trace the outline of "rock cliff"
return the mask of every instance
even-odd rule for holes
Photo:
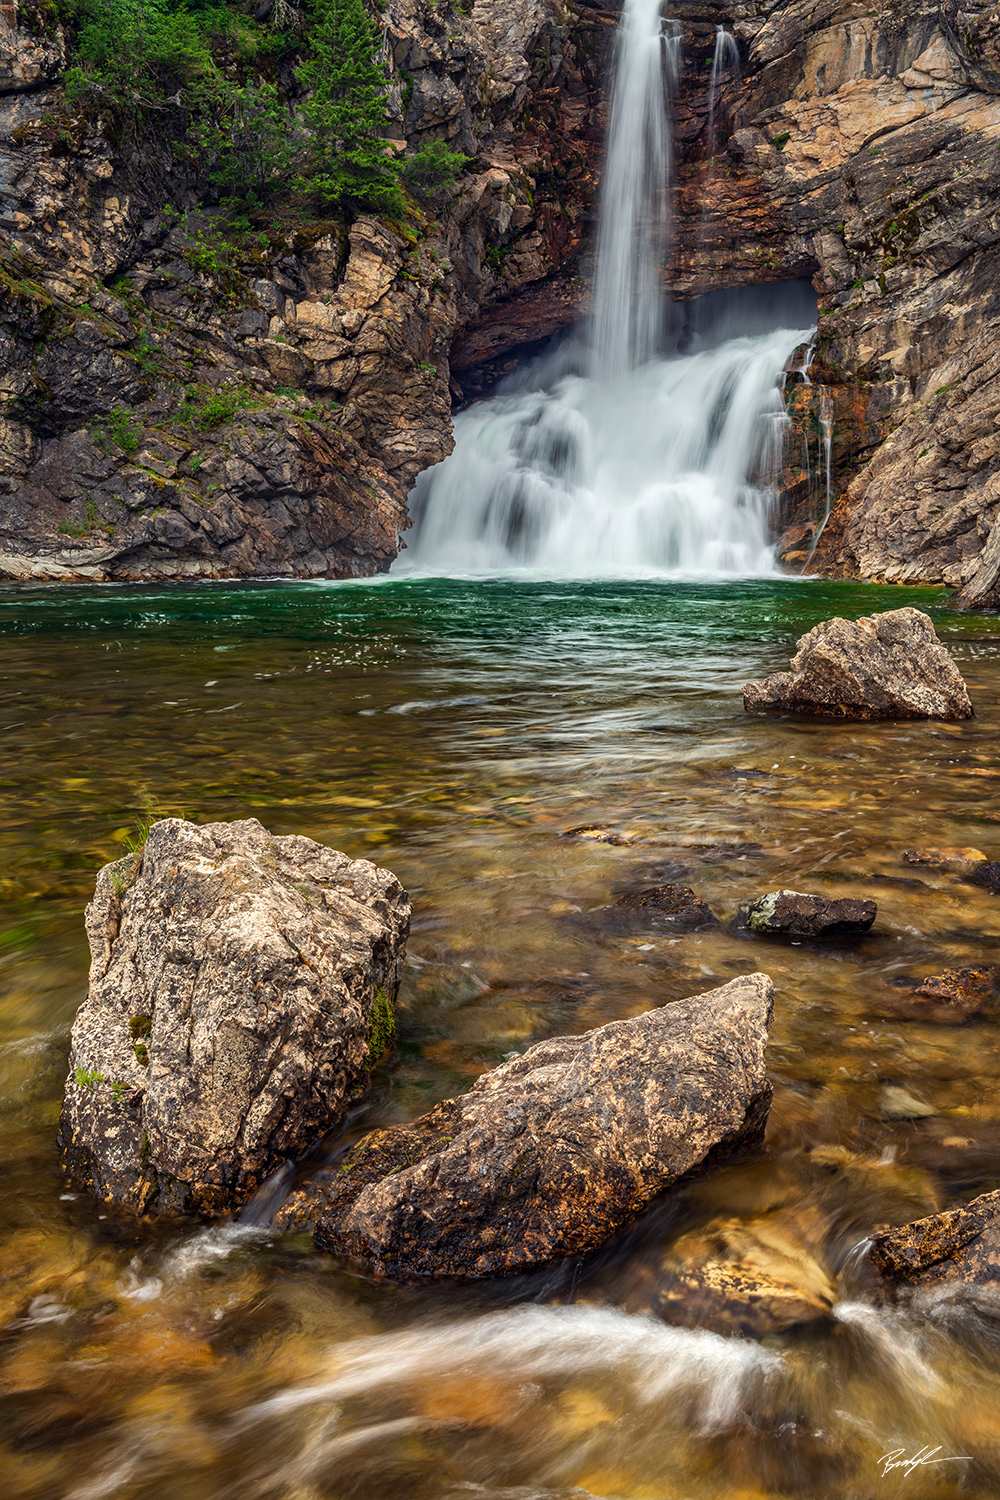
[[[179,106],[130,136],[93,111],[74,113],[58,81],[66,62],[64,34],[44,19],[5,8],[0,23],[0,576],[40,579],[370,574],[389,567],[409,523],[405,496],[417,473],[450,452],[450,411],[466,373],[475,390],[484,362],[551,334],[575,317],[577,260],[585,235],[602,132],[599,76],[614,17],[595,8],[549,0],[479,0],[473,10],[434,0],[390,0],[382,14],[384,55],[392,78],[388,133],[397,150],[436,135],[471,158],[456,185],[426,194],[402,224],[296,221],[284,212],[253,232],[220,234],[191,153],[174,149],[185,125]],[[531,313],[508,311],[512,296],[538,288]]]

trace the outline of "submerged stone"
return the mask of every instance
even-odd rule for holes
[[[990,861],[984,861],[973,868],[965,877],[967,882],[978,886],[993,894],[1000,894],[1000,862]]]
[[[301,1154],[335,1122],[391,1038],[395,997],[411,918],[409,899],[392,873],[297,836],[273,837],[255,819],[198,826],[174,817],[154,824],[142,852],[102,868],[86,917],[92,959],[89,993],[75,1020],[59,1135],[64,1166],[75,1182],[137,1212],[223,1212],[243,1202],[288,1158]]]
[[[695,895],[691,887],[681,884],[663,884],[625,895],[607,911],[631,924],[634,918],[644,924],[658,925],[664,923],[691,928],[719,925],[718,919],[707,904]]]
[[[745,684],[743,694],[745,711],[772,710],[850,719],[888,719],[931,718],[959,720],[974,716],[968,690],[953,659],[937,637],[932,621],[924,612],[908,607],[851,621],[836,617],[820,624],[800,638],[790,671]]]
[[[877,914],[877,904],[870,900],[848,898],[835,900],[785,889],[779,889],[739,907],[737,920],[739,925],[757,933],[785,937],[848,937],[864,935],[871,927]]]
[[[480,1078],[468,1094],[445,1102],[412,1125],[374,1131],[350,1151],[334,1184],[326,1189],[314,1239],[318,1248],[350,1257],[378,1276],[401,1278],[486,1277],[521,1271],[598,1247],[681,1177],[708,1161],[720,1161],[761,1141],[771,1099],[763,1058],[773,1014],[771,980],[759,973],[737,979],[715,990],[579,1035],[548,1040]]]
[[[893,1007],[898,1012],[902,1007],[910,1018],[930,1020],[944,1024],[960,1024],[975,1017],[1000,1010],[1000,965],[982,965],[959,969],[948,969],[939,974],[922,979],[901,977],[891,982],[893,988],[906,992]]]

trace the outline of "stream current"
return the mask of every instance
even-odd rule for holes
[[[0,966],[0,1475],[11,1500],[349,1500],[561,1496],[572,1488],[632,1500],[715,1500],[722,1497],[995,1497],[1000,1490],[1000,1322],[989,1298],[879,1306],[857,1272],[857,1245],[878,1224],[904,1221],[998,1185],[1000,1036],[992,1019],[951,1028],[891,1017],[892,977],[999,958],[1000,907],[988,893],[902,857],[912,847],[970,844],[998,857],[1000,624],[948,612],[939,593],[770,578],[738,582],[396,579],[365,585],[8,588],[0,592],[3,773]],[[148,811],[202,820],[250,817],[386,863],[412,892],[416,915],[399,1005],[399,1041],[360,1107],[323,1148],[333,1158],[364,1129],[417,1116],[506,1056],[552,1034],[581,1031],[764,968],[776,982],[776,1021],[768,1057],[775,1097],[764,1154],[698,1180],[596,1256],[551,1274],[467,1288],[376,1287],[268,1226],[261,1209],[233,1225],[139,1224],[65,1190],[53,1146],[72,1017],[85,991],[88,958],[81,914],[99,865],[121,853],[123,833]],[[835,613],[852,616],[905,602],[928,608],[969,683],[978,716],[967,724],[826,724],[744,716],[741,683],[784,666],[800,632]],[[609,930],[595,911],[619,895],[665,878],[686,880],[725,920],[740,900],[780,884],[878,899],[874,932],[854,947],[773,946],[729,931]],[[723,1241],[766,1273],[801,1262],[803,1285],[821,1272],[832,1306],[793,1330],[740,1332],[710,1302],[672,1297],[679,1246],[704,1257]],[[928,1446],[950,1462],[883,1473],[882,1455]],[[912,1121],[886,1118],[885,1088],[901,1088],[931,1112]]]

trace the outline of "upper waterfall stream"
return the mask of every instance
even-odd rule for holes
[[[774,571],[768,523],[781,461],[783,370],[796,347],[810,337],[816,302],[778,292],[753,294],[722,323],[695,310],[687,319],[665,302],[665,258],[669,245],[671,175],[670,100],[678,72],[679,36],[675,24],[662,18],[662,0],[627,0],[618,31],[608,139],[602,184],[592,319],[577,337],[508,380],[497,395],[457,415],[454,454],[419,479],[410,500],[416,523],[395,573],[459,574],[527,569],[568,577],[653,573],[693,576],[759,576]]]

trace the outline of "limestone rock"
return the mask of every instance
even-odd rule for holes
[[[781,889],[740,906],[738,914],[738,924],[760,934],[787,937],[845,937],[860,936],[870,929],[877,914],[877,904],[872,900],[848,899],[829,900],[823,897]]]
[[[687,1172],[761,1141],[771,1099],[763,1057],[773,1013],[771,981],[755,973],[703,994],[584,1034],[547,1040],[479,1079],[466,1095],[443,1103],[412,1125],[373,1132],[349,1152],[316,1225],[317,1247],[351,1257],[378,1275],[406,1278],[499,1276],[578,1254],[598,1246]]]
[[[848,719],[969,718],[974,714],[966,686],[948,651],[941,645],[928,615],[909,607],[851,621],[836,617],[817,626],[800,638],[790,671],[744,685],[744,709],[801,712]]]
[[[272,837],[255,819],[198,826],[174,817],[154,824],[142,852],[102,868],[86,919],[92,959],[89,992],[75,1019],[60,1130],[64,1164],[72,1177],[106,1200],[141,1211],[220,1213],[244,1201],[285,1159],[299,1155],[335,1122],[391,1036],[392,1012],[409,925],[410,902],[392,873],[297,836]]]
[[[885,1279],[923,1287],[972,1285],[997,1282],[1000,1263],[1000,1190],[981,1195],[968,1204],[873,1236],[867,1259]]]

